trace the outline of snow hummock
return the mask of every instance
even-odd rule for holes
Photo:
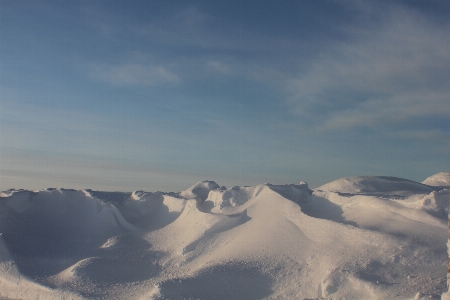
[[[446,187],[449,187],[450,185],[450,173],[448,172],[441,172],[429,177],[421,183],[431,186]]]
[[[263,184],[252,186],[237,186],[227,189],[212,181],[202,181],[179,193],[147,192],[106,192],[87,190],[49,189],[37,191],[10,190],[0,193],[0,297],[25,299],[177,299],[437,299],[447,290],[448,188],[433,189],[430,185],[399,178],[380,176],[361,176],[339,179],[311,191],[306,183],[281,185]]]
[[[221,187],[218,184],[213,181],[203,181],[194,185],[186,190],[181,192],[180,196],[186,199],[195,199],[201,202],[202,201],[206,200],[210,191]]]
[[[342,178],[317,188],[319,190],[324,190],[334,192],[349,194],[376,195],[407,196],[417,194],[428,194],[434,190],[423,184],[409,180],[395,177],[381,176],[356,176],[352,177]]]

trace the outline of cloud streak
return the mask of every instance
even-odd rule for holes
[[[151,51],[141,53],[141,57],[128,59],[128,63],[113,65],[109,64],[95,65],[91,72],[93,77],[116,86],[152,86],[167,83],[181,83],[190,84],[190,81],[211,76],[226,76],[246,79],[279,89],[283,94],[285,103],[292,114],[302,120],[302,125],[316,132],[327,132],[353,130],[364,128],[375,130],[399,130],[416,119],[431,118],[444,118],[450,114],[449,98],[450,90],[447,79],[450,68],[450,54],[447,50],[448,28],[437,23],[421,12],[398,4],[376,4],[364,1],[356,1],[346,6],[354,4],[360,18],[350,24],[339,24],[336,30],[343,38],[337,39],[327,38],[326,34],[312,46],[304,47],[295,37],[266,35],[233,25],[233,30],[218,30],[224,20],[195,7],[185,8],[162,18],[154,18],[149,22],[128,27],[133,35],[166,47],[170,51],[183,47],[197,49],[194,55],[173,56],[170,62],[167,57],[161,56],[159,65],[150,63],[156,58]],[[311,56],[310,50],[320,45],[316,54]],[[267,59],[252,59],[261,55]],[[252,55],[241,57],[244,52]],[[220,49],[220,54],[216,53],[214,49]],[[293,55],[298,50],[299,55]]]
[[[163,66],[156,66],[136,64],[133,64],[93,66],[92,71],[92,77],[98,80],[107,82],[111,84],[120,86],[129,85],[139,85],[148,86],[165,83],[175,83],[179,81],[179,76],[165,67]]]
[[[294,113],[300,116],[317,115],[319,122],[318,126],[325,130],[346,129],[362,126],[373,127],[387,122],[392,123],[411,120],[416,117],[442,117],[450,115],[448,75],[450,68],[450,54],[447,50],[448,28],[437,27],[429,20],[404,8],[394,7],[376,27],[361,29],[342,29],[352,36],[351,40],[338,42],[329,46],[330,50],[317,57],[307,72],[294,77],[288,77],[283,88],[287,96],[287,103]]]

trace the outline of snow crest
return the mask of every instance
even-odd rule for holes
[[[205,201],[208,196],[209,192],[212,190],[219,189],[220,187],[218,184],[213,181],[201,181],[203,182],[199,182],[186,190],[181,192],[180,196],[186,199],[194,199],[200,202]]]
[[[384,176],[357,176],[355,177],[350,177],[342,178],[317,188],[316,190],[320,190],[346,194],[374,195],[397,196],[408,196],[416,194],[427,194],[432,193],[433,189],[424,184],[401,178]]]
[[[449,187],[450,185],[450,173],[448,172],[441,172],[429,177],[421,183],[431,186],[435,186],[440,187],[442,186],[445,187]]]

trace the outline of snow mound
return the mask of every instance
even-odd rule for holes
[[[180,192],[180,196],[186,199],[195,199],[200,202],[201,202],[207,199],[208,195],[211,190],[219,189],[220,187],[218,184],[213,181],[201,181],[184,191]]]
[[[285,198],[298,203],[311,195],[313,191],[308,188],[308,183],[302,182],[298,185],[292,184],[282,185],[262,184],[250,187],[246,186],[241,187],[235,186],[229,189],[219,189],[211,190],[209,193],[205,204],[209,202],[213,203],[212,206],[221,210],[225,208],[235,208],[243,205],[250,200],[255,198],[266,189],[272,190]]]
[[[122,214],[125,219],[130,223],[140,227],[144,227],[148,226],[152,222],[152,218],[159,212],[163,205],[164,197],[162,193],[158,192],[153,193],[149,192],[138,191],[132,193],[128,199],[117,205],[117,207]]]
[[[357,176],[355,177],[350,177],[342,178],[316,188],[317,191],[326,191],[344,194],[355,195],[379,195],[403,197],[415,194],[429,194],[434,190],[424,184],[401,178],[384,176]]]
[[[127,192],[111,192],[93,191],[88,189],[84,191],[87,195],[97,199],[103,203],[107,203],[118,209],[123,217],[127,222],[136,226],[147,228],[152,222],[152,221],[164,206],[163,204],[165,195],[160,192],[154,192],[136,191],[131,193]]]
[[[53,290],[45,286],[41,285],[29,280],[22,275],[14,259],[14,257],[7,248],[6,244],[3,238],[3,234],[0,234],[0,299],[8,300],[21,299],[67,299],[81,300],[82,298],[77,295],[64,291]]]
[[[225,207],[237,207],[242,205],[248,201],[249,199],[254,198],[267,186],[265,185],[259,185],[254,187],[243,187],[235,186],[230,189],[226,190],[211,190],[208,195],[207,201],[211,201],[214,203],[214,207],[219,208],[220,211]]]
[[[129,199],[132,194],[133,193],[127,192],[114,192],[98,191],[94,191],[90,189],[87,189],[83,191],[88,195],[97,199],[98,199],[103,202],[108,203],[115,205],[120,204],[128,199]]]
[[[281,185],[266,184],[225,188],[212,181],[203,181],[180,193],[144,192],[105,192],[86,190],[47,189],[39,191],[9,190],[0,194],[0,297],[24,299],[215,299],[411,299],[435,299],[446,291],[448,225],[447,220],[448,188],[434,189],[423,184],[399,178],[368,176],[344,178],[311,191],[306,183]]]
[[[430,186],[434,186],[441,187],[441,186],[445,187],[449,187],[450,185],[450,173],[448,172],[441,172],[429,177],[422,182],[422,183]]]
[[[21,273],[30,278],[37,278],[43,276],[51,276],[60,272],[102,245],[108,238],[131,231],[137,231],[137,227],[127,222],[119,211],[114,205],[103,202],[91,196],[89,192],[63,189],[49,189],[38,191],[12,191],[8,197],[0,197],[0,229],[5,243]]]
[[[444,189],[439,191],[434,191],[425,197],[421,200],[422,208],[431,214],[444,219],[448,219],[449,205],[449,189]]]
[[[48,247],[49,243],[53,246],[50,252],[55,254],[67,251],[78,251],[92,242],[102,238],[114,235],[125,230],[133,230],[137,228],[126,221],[114,205],[102,202],[83,191],[60,189],[48,189],[35,192],[29,191],[14,191],[7,197],[1,197],[0,206],[2,213],[0,221],[0,230],[3,234],[5,239],[14,250],[24,254],[31,253],[36,254],[49,251]]]

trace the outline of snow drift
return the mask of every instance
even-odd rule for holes
[[[144,192],[104,192],[88,190],[47,189],[38,191],[8,190],[0,195],[0,297],[26,299],[39,297],[49,299],[339,299],[402,299],[439,298],[447,289],[447,248],[448,188],[438,180],[443,174],[421,183],[399,178],[381,176],[344,178],[311,190],[306,183],[282,185],[263,184],[251,187],[222,187],[212,181],[200,182],[180,193]]]
[[[442,172],[440,173],[439,173],[429,177],[421,183],[431,186],[444,187],[449,187],[450,185],[450,173],[448,172]]]

